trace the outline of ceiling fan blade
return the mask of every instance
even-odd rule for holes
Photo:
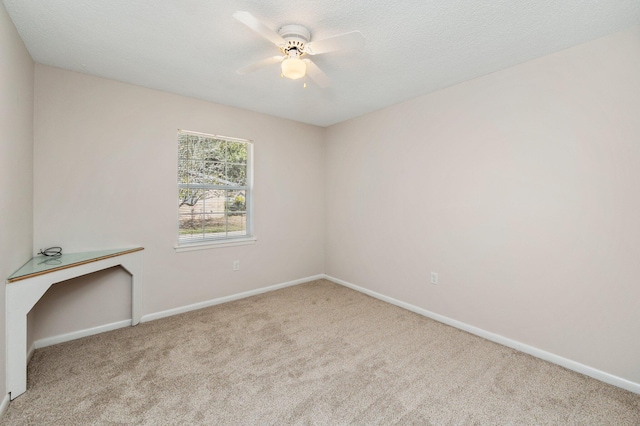
[[[262,68],[275,63],[281,62],[285,58],[282,56],[273,56],[249,65],[243,67],[236,70],[237,74],[243,75],[254,72]]]
[[[286,44],[285,40],[276,32],[268,27],[263,23],[248,12],[244,11],[238,11],[233,14],[233,17],[244,24],[252,30],[277,45],[281,45]]]
[[[358,31],[354,31],[342,34],[316,41],[312,41],[306,44],[304,48],[304,52],[310,55],[315,55],[343,49],[357,49],[364,46],[365,40],[364,36]]]
[[[331,82],[328,76],[314,63],[309,59],[303,59],[307,66],[306,71],[307,75],[321,88],[325,88],[331,85]]]

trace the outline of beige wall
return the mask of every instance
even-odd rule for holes
[[[33,111],[33,64],[4,11],[0,7],[0,73],[3,138],[0,153],[3,192],[0,201],[0,266],[6,277],[30,256],[33,249],[62,244],[66,252],[138,245],[145,246],[144,314],[148,314],[325,272],[330,275],[466,323],[639,383],[640,325],[638,275],[640,156],[640,30],[619,33],[325,129],[40,65],[35,70],[35,115]],[[175,254],[176,130],[180,128],[255,140],[255,224],[257,244]],[[52,287],[31,316],[36,340],[127,319],[130,315],[129,276],[117,268]],[[438,287],[428,284],[429,270],[441,274]],[[232,272],[232,260],[241,260],[241,271]]]
[[[34,220],[35,244],[36,248],[59,245],[69,252],[144,245],[144,315],[323,273],[324,197],[323,143],[325,130],[317,127],[41,65],[36,65],[34,176],[35,206]],[[256,244],[179,253],[175,253],[177,217],[177,128],[254,140],[254,190]],[[130,278],[121,268],[53,287],[35,309],[35,340],[130,318]],[[232,261],[241,261],[241,271],[232,272]]]
[[[618,376],[640,384],[640,140],[640,29],[603,38],[330,127],[327,132],[325,270],[328,275]],[[439,272],[440,285],[429,284],[429,271]]]
[[[4,280],[32,256],[33,170],[33,120],[34,64],[20,38],[3,5],[0,5],[0,132],[0,219],[0,276]],[[0,290],[0,400],[6,395],[5,374],[5,292]]]

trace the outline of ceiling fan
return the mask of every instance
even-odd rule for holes
[[[319,86],[323,88],[330,86],[330,81],[327,75],[313,62],[304,56],[309,55],[311,56],[344,49],[355,49],[360,48],[364,45],[365,39],[359,31],[353,31],[316,41],[311,41],[311,32],[302,25],[292,24],[283,26],[276,32],[271,29],[248,12],[238,11],[232,16],[257,33],[273,43],[279,48],[281,54],[270,57],[239,69],[235,72],[242,75],[250,73],[269,65],[277,63],[281,63],[281,76],[291,79],[299,79],[307,75]]]

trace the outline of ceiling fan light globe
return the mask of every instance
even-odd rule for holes
[[[304,77],[306,72],[306,64],[300,59],[296,57],[292,57],[284,60],[281,65],[282,74],[287,78],[295,80]]]

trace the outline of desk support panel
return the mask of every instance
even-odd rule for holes
[[[142,313],[142,251],[134,251],[120,255],[31,277],[12,283],[6,284],[6,338],[7,372],[7,390],[11,395],[11,401],[26,391],[27,371],[27,314],[50,287],[56,283],[116,266],[121,266],[132,276],[132,325],[139,324]]]

